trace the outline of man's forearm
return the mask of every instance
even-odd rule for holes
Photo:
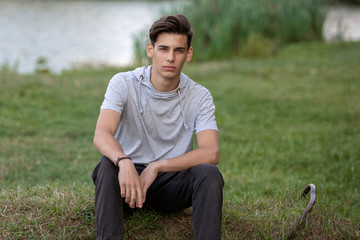
[[[200,148],[196,149],[178,157],[173,158],[154,162],[153,163],[158,171],[159,172],[173,172],[186,170],[200,164],[212,164],[216,165],[219,160],[219,153],[218,148],[206,147],[208,148]]]
[[[121,146],[115,138],[109,133],[100,131],[95,133],[94,139],[93,141],[96,148],[100,153],[107,157],[115,163],[117,159],[117,158],[126,156],[126,153],[125,155]]]

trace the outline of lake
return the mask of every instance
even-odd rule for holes
[[[49,68],[56,73],[64,69],[89,64],[103,64],[119,66],[128,65],[133,61],[133,35],[138,32],[150,27],[154,20],[158,19],[163,9],[170,8],[177,1],[159,1],[155,2],[147,1],[54,1],[14,0],[8,1],[0,0],[0,65],[7,64],[12,67],[16,65],[19,72],[24,73],[33,72],[38,58],[43,57],[47,59]]]
[[[323,37],[325,41],[330,42],[335,40],[356,41],[360,41],[360,7],[353,5],[341,5],[329,8],[326,17],[323,28]]]
[[[46,59],[50,70],[54,72],[60,72],[64,69],[80,66],[107,64],[105,65],[123,66],[131,64],[133,60],[133,35],[150,27],[154,20],[158,19],[163,9],[168,9],[174,4],[181,4],[181,1],[85,1],[6,0],[0,0],[0,65],[6,65],[12,68],[16,68],[19,73],[30,73],[34,71],[38,59],[42,57]],[[324,38],[327,42],[342,36],[346,40],[360,40],[360,8],[341,6],[329,9],[324,26]]]

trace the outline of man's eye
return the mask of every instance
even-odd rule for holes
[[[177,50],[176,51],[176,52],[181,53],[185,52],[184,51],[184,50],[179,49]]]

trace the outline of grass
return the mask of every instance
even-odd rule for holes
[[[265,59],[236,59],[215,62],[188,64],[184,70],[191,77],[205,86],[212,92],[216,107],[216,116],[220,131],[221,159],[219,166],[226,182],[224,193],[223,239],[281,239],[300,215],[309,199],[299,200],[301,191],[309,182],[317,185],[317,202],[312,212],[298,234],[298,239],[357,239],[360,234],[359,172],[360,166],[360,78],[360,43],[339,43],[335,44],[309,43],[288,46],[280,50],[278,56]],[[91,144],[97,116],[108,81],[120,69],[88,69],[68,71],[58,75],[46,74],[19,75],[3,68],[0,78],[0,239],[95,239],[93,196],[93,187],[90,175],[100,156]],[[192,237],[191,210],[186,210],[180,213],[165,215],[149,212],[138,212],[131,216],[125,216],[127,239],[188,239]]]

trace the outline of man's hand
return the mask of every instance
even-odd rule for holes
[[[119,162],[119,172],[118,177],[119,183],[121,190],[121,197],[125,198],[125,202],[132,208],[137,207],[142,208],[143,204],[145,200],[145,195],[144,197],[140,182],[140,178],[132,161],[128,159],[124,159]]]
[[[156,162],[149,164],[143,171],[140,176],[140,182],[141,184],[143,197],[145,202],[146,197],[146,193],[148,189],[155,180],[158,174],[158,170],[156,167]]]

